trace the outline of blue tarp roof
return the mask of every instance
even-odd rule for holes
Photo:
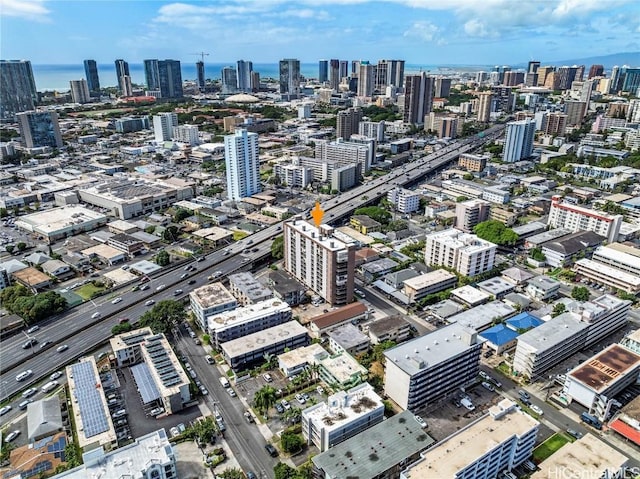
[[[522,329],[529,329],[534,328],[545,322],[542,320],[526,312],[523,312],[507,320],[506,322],[508,326],[515,330]]]
[[[518,337],[519,333],[516,331],[507,327],[503,324],[498,324],[480,333],[480,336],[492,343],[498,346],[501,346],[508,343]]]

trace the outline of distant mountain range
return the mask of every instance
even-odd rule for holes
[[[587,69],[593,64],[602,64],[606,68],[610,68],[616,65],[640,66],[640,52],[622,52],[612,54],[575,59],[552,61],[541,61],[541,65],[563,66],[564,65],[585,65]]]

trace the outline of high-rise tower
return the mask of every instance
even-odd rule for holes
[[[319,71],[318,80],[320,83],[324,83],[328,81],[329,75],[329,61],[327,60],[319,60]]]
[[[91,97],[100,97],[100,85],[97,65],[96,60],[88,59],[84,61],[85,76],[86,78],[87,84]]]
[[[124,76],[130,77],[129,65],[128,62],[122,59],[115,60],[115,65],[117,84],[121,91],[122,92],[121,88],[122,82],[121,78]]]
[[[70,80],[70,87],[72,99],[72,102],[82,104],[90,102],[90,92],[88,86],[87,81],[83,79],[79,80]]]
[[[283,98],[290,99],[297,99],[300,94],[300,61],[296,59],[284,59],[279,61],[279,79],[280,93]]]
[[[340,61],[337,59],[331,59],[329,63],[329,81],[331,89],[335,91],[339,91],[339,87],[342,78],[340,72]]]
[[[247,92],[252,90],[251,85],[251,75],[253,71],[253,65],[251,61],[238,60],[237,63],[237,89],[240,91]]]
[[[158,65],[158,59],[145,59],[144,62],[145,79],[148,90],[153,91],[160,90],[160,85]]]
[[[532,155],[536,125],[534,120],[529,118],[524,120],[511,122],[507,123],[503,155],[503,161],[509,163],[517,162]]]
[[[404,120],[406,123],[419,124],[424,124],[425,116],[431,112],[433,100],[434,82],[434,78],[429,76],[424,71],[418,74],[410,75],[405,76],[405,92],[404,115]]]
[[[57,148],[61,147],[63,143],[58,121],[58,114],[54,112],[35,111],[20,112],[16,116],[23,141],[27,148],[35,148],[46,147]]]
[[[16,114],[23,111],[33,110],[38,98],[31,63],[30,61],[18,60],[0,60],[0,119],[13,120]]]
[[[180,61],[167,59],[167,60],[158,60],[158,72],[159,84],[162,98],[181,98],[184,96],[183,91],[181,69]]]
[[[226,173],[227,181],[227,195],[230,200],[238,201],[239,200],[257,193],[261,191],[259,172],[259,157],[258,134],[249,132],[245,129],[239,128],[231,135],[224,136]]]

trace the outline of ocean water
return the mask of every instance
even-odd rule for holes
[[[55,90],[66,91],[70,89],[69,84],[71,80],[85,79],[84,64],[59,64],[55,65],[39,64],[32,64],[37,91]],[[425,71],[434,73],[455,70],[482,70],[482,67],[419,65],[406,64],[404,73],[411,73]],[[117,86],[117,82],[114,63],[98,65],[98,71],[101,87]],[[261,74],[261,78],[277,78],[279,75],[278,71],[279,67],[277,63],[253,63],[253,69]],[[219,79],[221,70],[224,66],[235,66],[235,64],[223,63],[205,63],[205,72],[206,78]],[[143,64],[129,63],[130,72],[133,83],[141,85],[145,83]],[[318,78],[318,63],[301,63],[301,74],[308,78]],[[181,65],[183,80],[196,80],[196,68],[195,63],[183,63]]]

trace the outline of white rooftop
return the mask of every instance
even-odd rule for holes
[[[399,345],[384,352],[387,361],[392,361],[409,375],[413,375],[425,369],[433,368],[439,364],[447,361],[451,358],[463,353],[480,341],[475,332],[460,324],[454,323]]]
[[[190,292],[191,300],[196,302],[201,308],[205,309],[232,302],[237,302],[231,293],[224,287],[223,283],[217,282],[215,283],[208,284]]]
[[[207,317],[207,325],[208,329],[211,333],[241,324],[257,320],[269,316],[280,313],[284,313],[291,310],[290,306],[285,302],[278,299],[269,299],[248,306],[236,308],[234,311],[228,311]]]
[[[457,323],[477,331],[490,326],[492,322],[498,318],[502,319],[516,312],[515,308],[501,301],[494,301],[489,303],[475,307],[453,316],[449,317],[446,321],[450,323]]]
[[[559,315],[519,336],[518,341],[528,345],[530,348],[539,352],[548,350],[565,341],[575,334],[588,327],[588,324],[580,320],[580,316],[574,313],[568,312]]]
[[[236,339],[221,344],[221,348],[227,357],[237,357],[258,349],[268,348],[290,338],[294,338],[302,335],[307,334],[307,329],[294,320]]]
[[[470,285],[466,285],[459,288],[457,288],[451,291],[451,294],[462,301],[472,305],[489,299],[491,295],[474,287]]]
[[[438,269],[431,272],[420,275],[403,281],[403,284],[407,287],[413,289],[418,290],[439,284],[440,283],[448,281],[456,277],[456,275],[443,269]]]
[[[340,240],[332,236],[333,228],[326,225],[320,225],[328,234],[326,234],[316,227],[307,221],[301,220],[295,220],[284,224],[299,233],[303,236],[310,239],[316,243],[322,245],[322,247],[331,251],[339,251],[347,248],[347,244]]]

